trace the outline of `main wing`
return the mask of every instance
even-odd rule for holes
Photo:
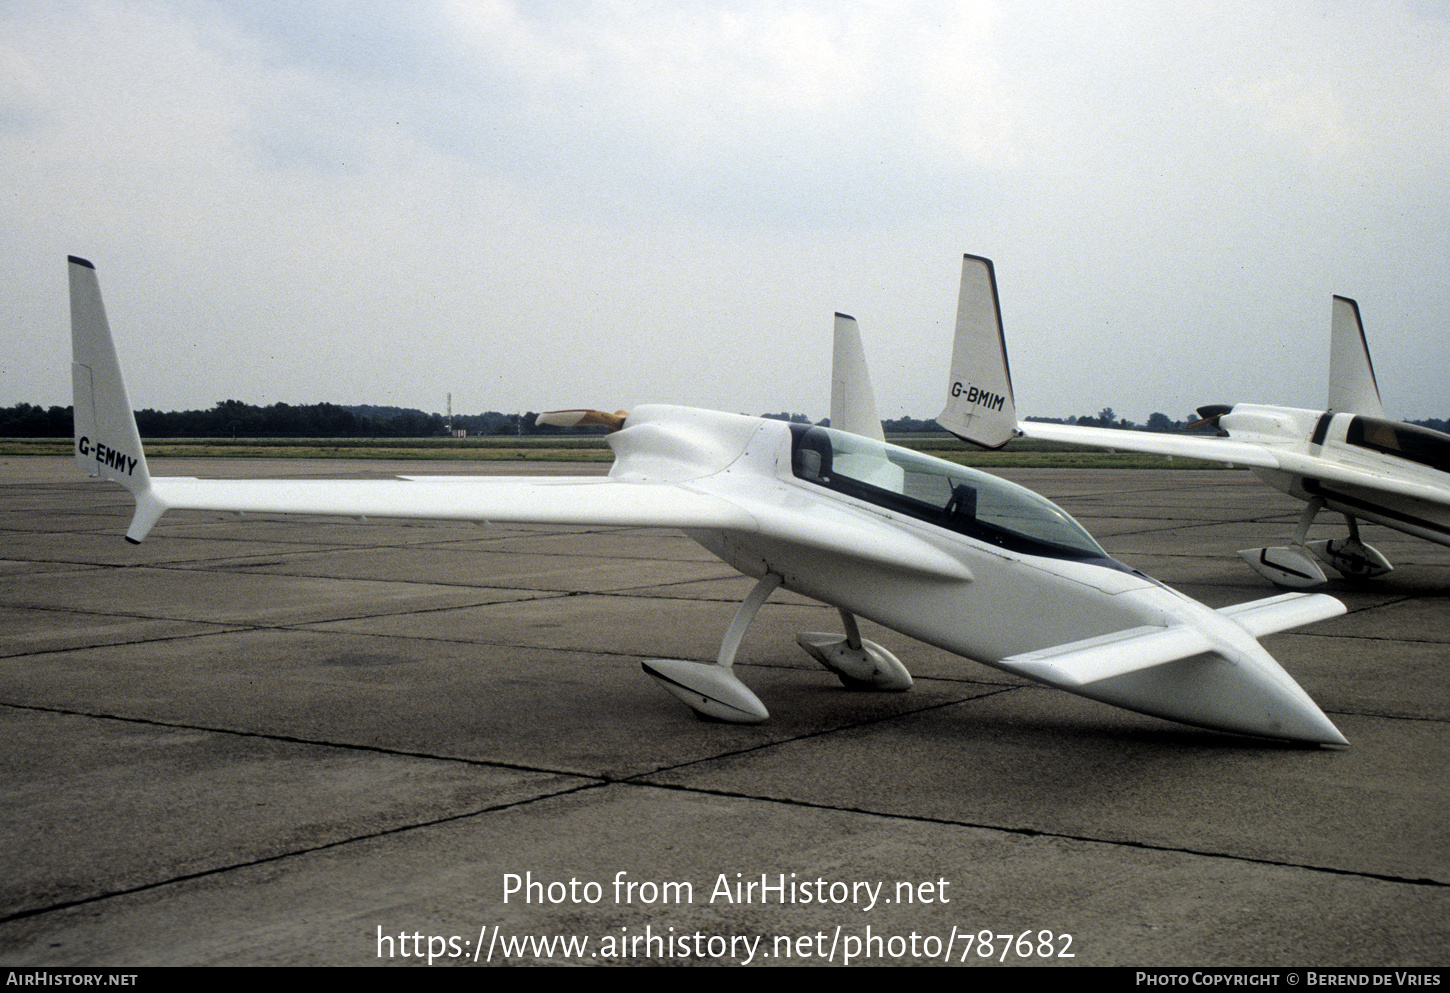
[[[1036,439],[1170,456],[1189,457],[1249,467],[1279,469],[1283,466],[1274,453],[1260,445],[1213,437],[1206,437],[1029,421],[1019,422],[1018,429],[1023,436]]]
[[[1019,426],[1025,437],[1104,448],[1201,459],[1248,467],[1269,469],[1299,477],[1382,492],[1450,507],[1450,489],[1434,486],[1391,471],[1377,471],[1296,451],[1287,447],[1275,447],[1223,438],[1189,436],[1026,421]]]
[[[617,461],[609,477],[497,477],[423,476],[373,480],[230,480],[151,476],[121,372],[93,264],[70,257],[76,459],[84,471],[116,481],[133,494],[137,507],[125,538],[141,542],[165,513],[174,510],[451,520],[481,522],[675,528],[756,534],[817,548],[894,569],[961,581],[967,574],[958,561],[905,532],[821,504],[797,505],[768,496],[777,453],[765,450],[751,471],[720,472],[733,463],[748,469],[744,455],[756,433],[780,426],[754,418],[672,407],[640,407],[610,439]]]
[[[663,484],[625,483],[594,477],[560,478],[418,478],[368,481],[233,480],[151,477],[124,383],[93,264],[72,256],[69,261],[72,326],[76,459],[84,471],[119,482],[137,498],[136,514],[125,536],[138,543],[165,512],[172,509],[511,522],[689,527],[738,527],[750,525],[750,515],[717,498]]]
[[[674,528],[746,533],[815,548],[900,571],[958,581],[971,576],[957,560],[903,530],[885,526],[871,517],[823,503],[792,506],[771,496],[769,479],[753,484],[737,472],[727,480],[704,478],[693,483],[633,481],[604,477],[407,477],[391,480],[214,480],[161,476],[132,491],[138,506],[126,539],[139,543],[165,512],[173,510],[451,520],[479,522]]]
[[[515,523],[750,529],[755,525],[750,515],[724,500],[672,484],[619,482],[605,477],[448,477],[407,477],[389,480],[218,480],[159,476],[135,493],[138,504],[136,518],[127,533],[128,540],[139,541],[167,510],[202,510],[268,514],[331,515],[364,518],[400,518]]]

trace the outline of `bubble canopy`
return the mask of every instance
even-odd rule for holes
[[[1081,525],[1059,507],[1030,490],[980,471],[863,437],[818,426],[792,424],[792,471],[796,478],[1012,551],[1057,558],[1113,560]]]
[[[1391,421],[1361,415],[1353,418],[1347,429],[1346,440],[1349,444],[1413,461],[1442,472],[1450,472],[1450,437],[1437,431],[1408,423]]]

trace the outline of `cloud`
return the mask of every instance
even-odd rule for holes
[[[450,388],[462,409],[671,401],[824,414],[830,312],[845,308],[861,318],[884,410],[928,414],[942,375],[961,251],[996,257],[1023,409],[1050,414],[1090,413],[1108,405],[1136,419],[1220,397],[1322,403],[1328,294],[1360,295],[1379,365],[1409,386],[1407,414],[1436,414],[1446,310],[1447,21],[1402,4],[1139,5],[1113,9],[1018,3],[611,2],[582,5],[480,2],[318,4],[100,0],[4,8],[0,26],[0,258],[23,290],[0,304],[7,326],[35,330],[40,344],[5,367],[14,400],[64,402],[64,312],[56,259],[69,252],[95,255],[118,328],[135,328],[135,394],[160,405],[207,404],[226,395],[258,402],[368,401],[435,407]]]

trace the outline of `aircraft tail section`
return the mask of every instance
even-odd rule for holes
[[[1000,448],[1019,433],[993,265],[990,260],[966,254],[964,258],[953,353],[946,406],[936,419],[938,424],[965,440],[987,448]]]
[[[1332,310],[1330,375],[1328,406],[1329,411],[1361,414],[1381,418],[1385,417],[1357,302],[1349,298],[1334,296]]]
[[[832,428],[884,442],[884,434],[856,320],[851,316],[835,313],[830,420]]]
[[[73,357],[72,363],[75,455],[78,464],[88,475],[105,477],[125,487],[137,499],[137,510],[126,539],[139,543],[165,509],[152,497],[149,473],[132,408],[128,398],[104,308],[94,266],[87,260],[70,256],[69,271]]]

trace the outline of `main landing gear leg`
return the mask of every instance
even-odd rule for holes
[[[844,638],[839,634],[819,632],[804,632],[797,635],[798,644],[835,675],[851,690],[906,691],[912,686],[912,677],[902,663],[888,650],[876,643],[862,638],[854,615],[843,609],[839,609],[845,632]]]
[[[643,671],[652,677],[666,690],[703,716],[734,723],[761,723],[769,717],[768,711],[759,698],[732,673],[733,661],[746,631],[761,607],[782,580],[781,576],[769,572],[757,584],[741,605],[726,631],[715,664],[667,659],[653,659],[642,662]]]

